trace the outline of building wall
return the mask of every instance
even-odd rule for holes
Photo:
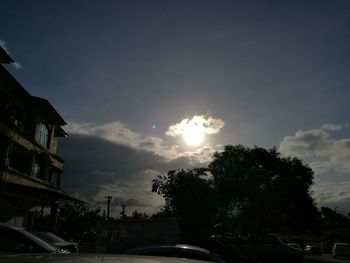
[[[56,155],[58,136],[56,132],[64,122],[54,109],[46,100],[33,97],[0,65],[0,221],[6,222],[10,222],[28,227],[33,224],[33,208],[55,207],[59,194],[55,195],[60,189],[60,177],[63,171],[63,160]],[[40,129],[39,124],[41,123],[45,124],[45,129]],[[47,145],[44,140],[47,128]]]
[[[162,219],[125,219],[104,221],[99,224],[97,230],[97,237],[96,242],[97,248],[97,252],[113,252],[111,253],[121,252],[126,249],[150,245],[171,244],[175,244],[179,242],[179,231],[178,220],[175,218],[166,218]]]

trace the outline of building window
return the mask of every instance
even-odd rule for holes
[[[34,159],[32,169],[32,176],[36,178],[40,178],[41,176],[40,174],[41,170],[41,166],[38,160],[36,159]]]
[[[37,129],[37,138],[36,138],[39,144],[46,148],[48,147],[49,131],[47,127],[44,123],[39,123]]]
[[[51,181],[50,183],[54,186],[58,187],[59,185],[59,173],[57,172],[53,172],[51,175]]]

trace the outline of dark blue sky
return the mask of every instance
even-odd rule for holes
[[[203,115],[222,119],[226,124],[217,134],[208,136],[210,144],[238,144],[281,147],[284,152],[326,165],[328,169],[324,170],[317,166],[317,183],[348,182],[350,167],[337,163],[350,161],[349,133],[350,65],[350,2],[346,0],[272,1],[52,1],[11,1],[3,0],[0,4],[0,37],[15,60],[24,67],[19,70],[8,68],[31,94],[47,98],[57,109],[68,123],[77,123],[79,127],[89,124],[90,129],[83,134],[97,135],[91,129],[120,121],[129,131],[141,136],[159,138],[168,148],[180,143],[164,134],[170,125],[195,115]],[[321,129],[324,124],[333,124],[342,126]],[[328,141],[320,140],[323,131],[328,137]],[[344,152],[334,161],[335,152]],[[303,143],[308,146],[307,150],[298,148]],[[316,147],[309,135],[316,136]],[[69,161],[66,165],[66,173],[69,177]],[[305,133],[295,134],[299,130]],[[69,156],[62,157],[69,160]]]

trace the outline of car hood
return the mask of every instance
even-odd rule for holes
[[[56,243],[52,243],[52,245],[61,247],[65,246],[69,246],[73,245],[76,246],[77,244],[78,243],[70,242],[54,242]]]
[[[27,254],[23,255],[12,255],[0,256],[0,262],[3,263],[101,263],[99,262],[108,263],[195,263],[202,262],[209,263],[206,261],[193,260],[187,259],[166,257],[146,256],[109,254],[62,254],[51,255],[43,254]]]

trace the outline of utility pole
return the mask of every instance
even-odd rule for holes
[[[110,204],[113,197],[111,196],[105,196],[105,197],[107,200],[107,220],[109,220],[110,216]]]

